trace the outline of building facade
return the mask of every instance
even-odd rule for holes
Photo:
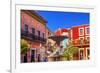
[[[21,62],[39,62],[41,60],[40,49],[41,49],[42,51],[46,49],[42,49],[45,47],[46,41],[46,25],[47,21],[42,17],[34,11],[32,10],[33,11],[29,10],[21,10],[21,40],[25,40],[29,45],[27,53],[23,56],[21,53],[22,57],[21,55]]]
[[[63,41],[62,40],[60,44],[64,47],[62,48],[67,48],[69,43],[68,44],[69,38],[69,29],[67,28],[60,29],[59,27],[59,29],[55,31],[55,35],[58,36],[66,36],[66,37]]]
[[[89,24],[82,24],[84,25],[74,26],[70,27],[72,28],[59,29],[55,31],[55,35],[60,36],[67,36],[68,38],[63,40],[61,43],[62,46],[63,44],[63,48],[67,48],[68,46],[72,46],[80,48],[78,49],[78,53],[73,54],[73,60],[88,60],[90,57],[90,29]]]
[[[71,28],[69,33],[70,37],[69,40],[70,38],[70,45],[72,45],[79,48],[79,52],[77,54],[73,55],[74,57],[74,59],[79,60],[86,60],[90,58],[90,47],[89,49],[90,45],[90,28],[88,24],[83,24],[85,25],[74,26]]]
[[[21,49],[22,51],[22,47],[26,48],[26,54],[25,51],[23,52],[21,52],[21,61],[22,63],[29,62],[41,62],[43,61],[44,63],[44,60],[47,55],[46,56],[46,51],[51,52],[51,54],[53,53],[51,49],[51,46],[55,46],[55,48],[59,47],[61,47],[59,48],[63,50],[60,50],[62,54],[64,51],[64,49],[70,46],[78,47],[78,53],[73,54],[73,60],[88,60],[90,57],[90,28],[88,24],[81,25],[77,26],[73,26],[70,28],[57,29],[53,34],[46,26],[47,21],[42,17],[35,11],[31,10],[21,10],[21,41],[25,40],[24,41],[24,43],[27,43],[28,47],[25,46],[27,45],[22,46],[22,43],[21,45]],[[57,43],[57,40],[61,40],[60,43],[60,44]],[[53,39],[50,39],[50,35],[51,37]],[[54,45],[57,44],[58,44],[58,45]]]

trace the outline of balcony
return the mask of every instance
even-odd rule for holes
[[[36,38],[42,42],[46,42],[46,39],[39,36]]]
[[[21,37],[32,41],[38,41],[36,42],[46,43],[46,39],[41,37],[28,32],[22,31],[21,33]]]
[[[90,40],[85,39],[83,40],[73,40],[69,42],[69,45],[72,45],[76,47],[89,47],[90,45]]]

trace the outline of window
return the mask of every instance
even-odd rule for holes
[[[36,29],[32,28],[32,34],[35,35],[35,30]]]
[[[83,28],[79,28],[79,35],[82,36],[84,35],[84,29]]]
[[[88,36],[86,37],[87,43],[88,45],[90,42],[90,37]]]
[[[44,39],[44,33],[42,33],[43,37]]]
[[[80,40],[79,44],[83,44],[84,42],[84,37],[80,37],[79,40]]]
[[[84,59],[84,55],[83,50],[80,50],[80,60],[83,60]]]
[[[25,24],[24,30],[27,34],[28,32],[28,25]]]
[[[86,51],[87,57],[87,59],[90,59],[90,50],[91,49],[87,48],[87,53]]]
[[[38,37],[40,37],[40,31],[38,29],[37,33],[38,31]]]
[[[31,62],[35,62],[35,50],[31,50]]]
[[[90,37],[86,37],[86,38],[89,42],[90,38]]]
[[[87,35],[90,34],[90,30],[89,27],[86,27],[86,33]]]

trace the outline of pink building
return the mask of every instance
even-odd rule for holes
[[[40,47],[45,47],[46,41],[46,25],[47,21],[42,17],[34,11],[32,10],[33,11],[29,10],[21,10],[21,39],[23,39],[30,45],[29,49],[25,55],[23,56],[25,57],[21,57],[21,61],[24,62],[35,62],[40,61],[40,57],[39,50],[42,48]]]

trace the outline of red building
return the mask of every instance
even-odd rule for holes
[[[89,59],[90,51],[90,47],[89,49],[90,45],[89,47],[90,43],[89,45],[90,41],[89,43],[90,39],[90,28],[88,24],[84,24],[86,25],[73,26],[70,30],[70,34],[69,32],[70,36],[70,41],[71,43],[70,44],[76,47],[79,47],[79,53],[75,55],[74,56],[75,59],[84,60]]]
[[[68,29],[67,28],[63,29],[60,29],[56,30],[55,35],[61,36],[62,35],[67,36],[68,37],[68,41],[70,42],[66,43],[66,45],[77,47],[79,48],[79,52],[73,55],[73,60],[86,60],[90,58],[89,55],[90,57],[90,47],[89,49],[90,45],[89,42],[90,44],[89,40],[90,42],[90,28],[88,24],[83,24],[85,25],[74,26]]]
[[[68,38],[69,34],[69,29],[65,28],[61,29],[59,27],[59,29],[55,31],[55,35],[59,36],[64,35],[62,36],[67,36]]]
[[[33,11],[29,10],[21,10],[21,39],[26,41],[29,45],[29,48],[27,52],[24,56],[21,57],[21,61],[24,62],[34,62],[39,61],[40,58],[39,51],[41,48],[42,47],[44,47],[46,43],[46,25],[47,21],[42,17],[34,11],[32,10]]]

